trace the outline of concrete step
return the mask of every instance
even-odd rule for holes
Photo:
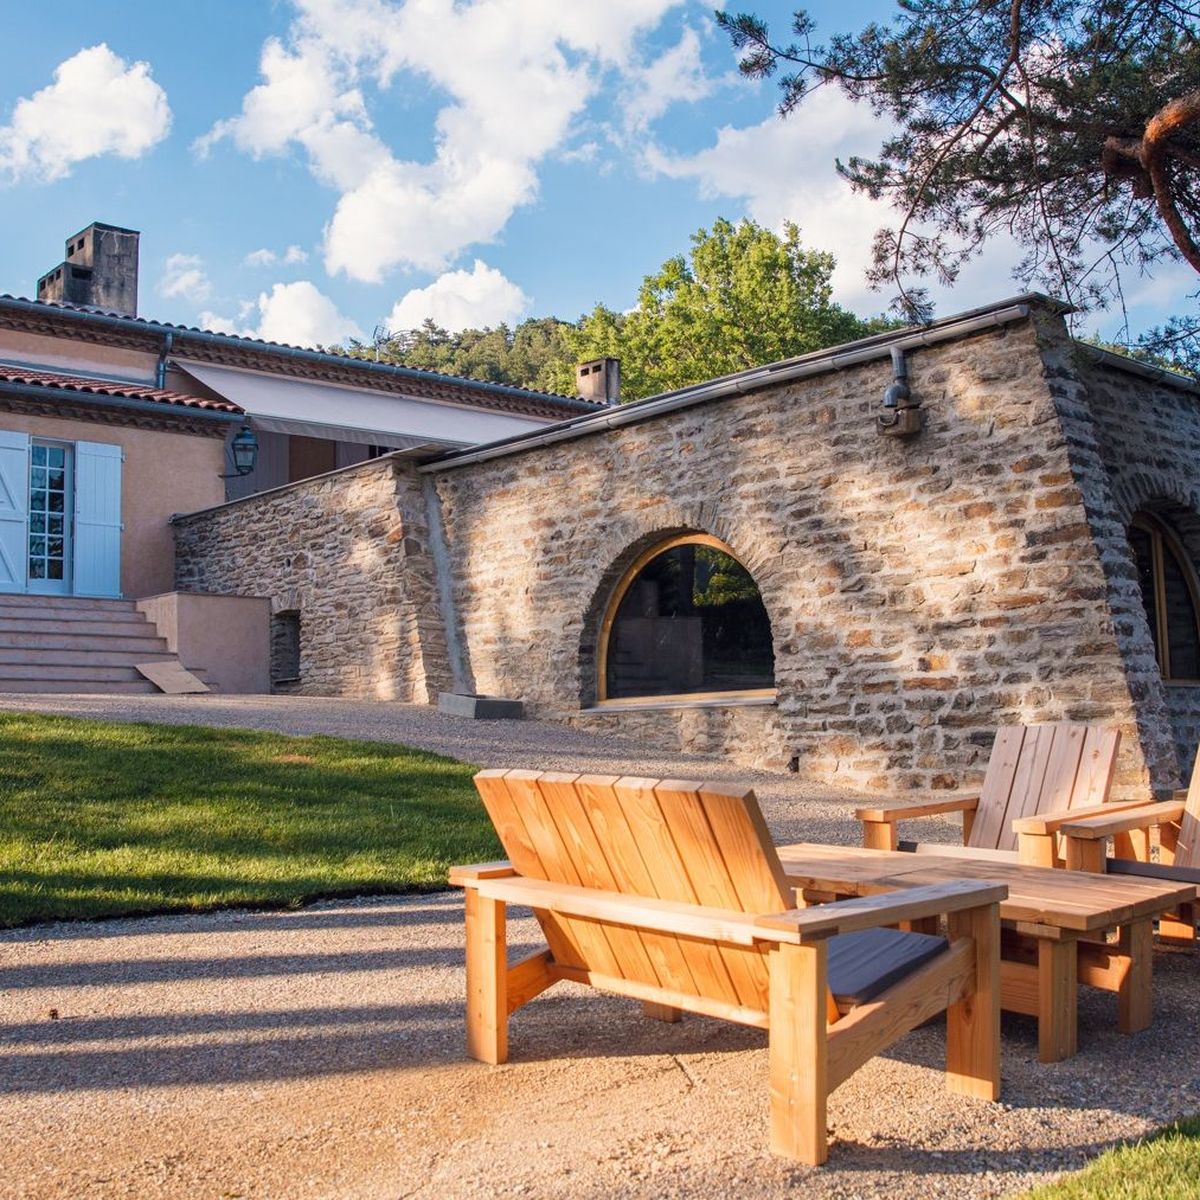
[[[148,634],[140,636],[125,636],[110,634],[76,633],[31,633],[23,632],[11,633],[0,630],[0,649],[26,649],[115,650],[144,652],[167,651],[166,639]]]
[[[152,695],[161,694],[155,686],[147,680],[111,682],[99,682],[87,680],[69,680],[18,680],[8,683],[0,680],[0,693],[9,694],[129,694]]]
[[[82,620],[62,621],[51,613],[41,619],[25,617],[19,619],[0,617],[0,635],[29,633],[50,636],[64,635],[98,637],[114,635],[123,636],[157,636],[157,629],[144,620],[131,619],[116,621],[98,617]]]
[[[146,615],[137,610],[85,608],[40,608],[30,605],[11,605],[0,595],[0,623],[11,621],[33,621],[41,623],[51,622],[74,625],[100,623],[141,624],[147,623]]]
[[[0,593],[0,604],[7,606],[31,607],[40,611],[47,608],[70,610],[110,611],[115,613],[119,611],[134,612],[138,611],[135,601],[129,600],[53,595],[35,595],[16,593]]]
[[[145,679],[133,666],[109,666],[83,665],[76,662],[68,664],[0,664],[0,690],[17,681],[45,681],[66,680],[104,682],[139,682]]]
[[[0,669],[7,665],[39,664],[54,665],[68,665],[75,664],[104,667],[133,666],[140,662],[171,661],[177,656],[166,650],[140,651],[101,649],[35,649],[11,648],[0,648]]]

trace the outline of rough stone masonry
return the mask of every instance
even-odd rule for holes
[[[1200,736],[1200,687],[1163,684],[1125,533],[1134,511],[1160,510],[1200,554],[1200,388],[1081,347],[1069,338],[1058,307],[1030,296],[1016,319],[908,350],[910,381],[924,413],[924,430],[910,440],[880,437],[874,423],[892,368],[886,356],[821,370],[787,383],[751,382],[744,392],[545,445],[515,443],[493,457],[453,456],[429,463],[394,455],[176,520],[178,585],[181,589],[271,596],[276,612],[300,615],[300,692],[429,702],[444,688],[522,698],[532,716],[632,732],[670,748],[698,749],[872,791],[955,788],[977,780],[998,723],[1065,719],[1118,723],[1125,732],[1115,795],[1176,786]],[[681,531],[719,537],[754,576],[771,622],[777,695],[756,700],[615,707],[596,703],[600,625],[617,581],[639,552]]]

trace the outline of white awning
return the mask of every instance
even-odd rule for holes
[[[383,445],[402,450],[419,444],[435,449],[478,445],[541,429],[548,423],[536,418],[419,399],[401,395],[174,359],[173,364],[213,391],[242,407],[261,430],[363,444]]]

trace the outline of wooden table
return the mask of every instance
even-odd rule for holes
[[[1079,982],[1118,993],[1119,1029],[1127,1034],[1149,1027],[1152,1017],[1151,985],[1154,918],[1196,898],[1196,886],[1140,878],[1099,875],[960,856],[942,856],[801,843],[778,848],[790,884],[810,903],[965,878],[1007,883],[1010,893],[1002,905],[1002,1008],[1038,1018],[1040,1061],[1053,1062],[1072,1056],[1077,1050],[1077,989]]]

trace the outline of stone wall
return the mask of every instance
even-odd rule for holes
[[[880,397],[892,377],[885,360],[723,400],[545,448],[434,472],[449,547],[453,628],[473,690],[523,698],[534,715],[594,724],[777,766],[795,756],[801,771],[834,783],[878,790],[953,788],[978,779],[997,723],[1064,719],[1118,722],[1127,733],[1118,780],[1119,794],[1146,793],[1149,772],[1109,601],[1111,595],[1059,409],[1077,398],[1040,351],[1067,341],[1060,319],[1044,313],[1035,319],[910,354],[912,386],[925,405],[927,428],[910,442],[880,437],[873,428]],[[756,578],[772,623],[778,696],[774,708],[595,709],[596,645],[604,607],[620,574],[647,545],[682,530],[709,533],[727,542]]]
[[[1166,508],[1192,559],[1200,561],[1200,407],[1195,395],[1082,353],[1050,307],[1034,305],[1030,318],[909,352],[909,370],[927,427],[910,441],[880,437],[874,423],[891,371],[886,359],[786,382],[570,440],[478,462],[429,464],[383,459],[177,520],[179,588],[271,596],[276,612],[300,611],[302,692],[431,701],[445,688],[521,698],[531,716],[621,732],[672,749],[715,753],[861,790],[951,789],[977,783],[999,723],[1062,720],[1117,723],[1124,734],[1115,795],[1140,795],[1179,783],[1179,759],[1200,736],[1200,688],[1163,688],[1124,531],[1139,507]],[[777,691],[774,701],[615,706],[596,704],[599,628],[618,581],[639,553],[684,531],[709,534],[724,541],[753,574],[772,623]]]
[[[300,612],[300,681],[287,687],[290,692],[427,702],[448,686],[446,646],[438,609],[421,481],[407,464],[381,459],[176,520],[176,586],[181,590],[271,597],[273,612]]]
[[[1200,688],[1162,684],[1126,531],[1135,512],[1154,511],[1177,535],[1192,564],[1200,563],[1200,391],[1124,369],[1110,358],[1103,361],[1081,348],[1073,348],[1069,369],[1084,388],[1084,403],[1071,430],[1080,451],[1080,472],[1088,498],[1089,515],[1109,582],[1110,601],[1130,687],[1138,706],[1140,735],[1160,788],[1188,780],[1200,732]],[[1170,765],[1178,762],[1179,780],[1170,780]]]

